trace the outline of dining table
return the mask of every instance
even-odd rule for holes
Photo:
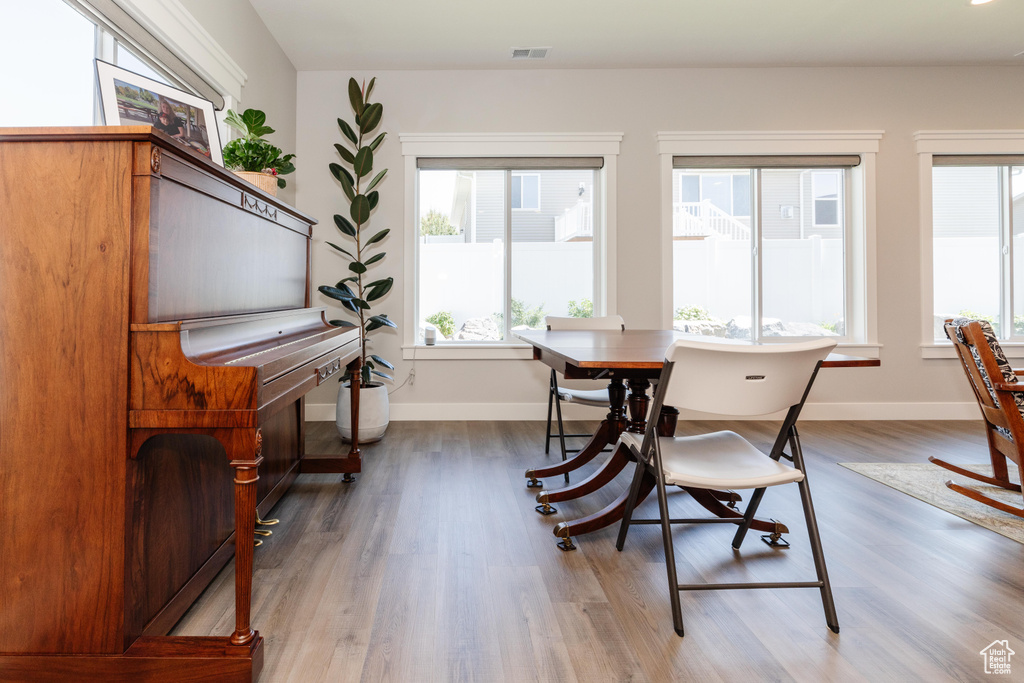
[[[565,475],[588,464],[610,444],[615,444],[624,431],[641,434],[646,431],[651,397],[649,390],[661,373],[668,347],[678,339],[695,339],[738,345],[774,343],[693,335],[671,330],[518,330],[514,335],[532,346],[534,358],[570,379],[608,380],[609,411],[585,446],[572,457],[553,465],[535,467],[525,471],[528,488],[542,488],[536,496],[538,513],[547,515],[557,512],[552,503],[579,499],[608,486],[634,458],[627,447],[614,448],[608,460],[585,479],[558,489],[544,490],[542,478]],[[572,537],[596,531],[622,520],[628,494],[628,489],[601,510],[581,518],[558,523],[553,530],[561,550],[575,550]],[[734,492],[681,487],[701,506],[719,518],[742,520],[742,515],[734,506],[742,499]],[[831,353],[822,364],[822,368],[879,367],[878,359]],[[654,418],[659,436],[673,437],[680,414],[674,407],[664,406]],[[755,519],[750,528],[768,533],[772,545],[789,529],[780,521]],[[643,500],[655,486],[654,477],[647,473],[642,480],[637,503]]]

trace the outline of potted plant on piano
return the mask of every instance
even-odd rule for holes
[[[388,236],[389,229],[372,230],[367,226],[380,197],[376,187],[386,175],[387,169],[374,172],[374,154],[385,139],[384,131],[371,138],[381,121],[383,108],[381,104],[369,102],[375,79],[361,87],[353,78],[348,83],[349,99],[355,114],[355,127],[339,117],[338,124],[343,138],[342,143],[334,145],[342,163],[330,163],[330,171],[340,185],[349,205],[348,215],[334,214],[334,222],[341,235],[341,243],[326,243],[348,261],[346,276],[334,284],[319,286],[318,291],[336,300],[356,318],[355,322],[331,319],[331,324],[345,327],[360,326],[363,340],[359,418],[359,442],[372,442],[382,438],[389,421],[388,388],[375,378],[392,380],[393,364],[369,350],[372,345],[371,333],[386,327],[395,329],[397,325],[384,314],[371,314],[372,305],[391,290],[394,277],[374,278],[368,274],[369,269],[386,257],[379,244]],[[339,392],[336,423],[343,440],[351,440],[351,412],[350,393],[345,382],[350,379],[346,373]]]
[[[277,196],[277,189],[286,187],[286,182],[281,176],[294,172],[295,167],[292,161],[294,154],[283,155],[282,150],[262,137],[274,133],[274,129],[266,125],[266,114],[259,110],[247,109],[240,115],[229,109],[224,120],[226,124],[242,133],[242,137],[233,140],[223,147],[223,157],[225,166],[239,176],[273,196]]]

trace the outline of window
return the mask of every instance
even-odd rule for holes
[[[405,357],[484,357],[488,358],[523,357],[514,330],[542,328],[545,315],[584,316],[614,313],[614,303],[607,295],[613,284],[614,255],[607,246],[615,228],[605,209],[609,187],[613,187],[619,134],[529,136],[525,133],[497,136],[473,135],[401,136],[406,161],[408,206],[407,299]],[[437,344],[425,352],[422,335],[428,325],[437,329]]]
[[[540,182],[541,174],[512,173],[511,202],[511,209],[540,211]]]
[[[832,171],[812,171],[813,221],[815,227],[826,227],[839,226],[842,207],[842,194],[843,177],[842,172]]]
[[[988,319],[1000,339],[1024,341],[1024,197],[1024,165],[1001,164],[997,158],[972,159],[969,164],[954,156],[933,158],[932,187],[932,226],[933,302],[936,341],[946,340],[941,321],[957,315]]]
[[[922,356],[926,358],[954,358],[954,352],[943,331],[943,320],[960,314],[990,320],[1008,355],[1019,358],[1024,350],[1024,175],[1024,130],[986,130],[982,131],[918,131],[915,136],[919,162],[922,251],[922,297],[921,324]]]
[[[831,133],[767,133],[658,133],[665,185],[672,188],[671,210],[663,213],[667,252],[663,257],[666,325],[692,333],[764,341],[833,337],[846,346],[858,345],[857,354],[876,355],[873,286],[868,277],[873,271],[873,172],[879,132]]]

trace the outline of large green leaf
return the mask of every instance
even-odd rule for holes
[[[351,177],[348,173],[344,173],[338,178],[343,190],[350,201],[354,201],[356,196],[356,192],[353,186]]]
[[[375,103],[366,107],[359,120],[359,129],[362,134],[366,134],[373,130],[381,121],[383,109],[383,105],[379,103]]]
[[[360,308],[366,310],[370,309],[370,305],[364,300],[356,297],[351,300],[355,304]]]
[[[389,281],[393,281],[393,277],[385,278],[371,282],[364,286],[368,288],[372,288],[380,286],[389,282]]]
[[[350,78],[348,85],[348,91],[351,104],[357,116],[361,115],[364,109],[364,102],[362,93],[359,85],[354,78]]]
[[[389,369],[394,370],[394,366],[389,362],[379,356],[374,354],[370,354],[370,358],[380,365]]]
[[[371,210],[376,207],[379,200],[379,191],[372,191],[366,195],[370,205]]]
[[[373,189],[383,178],[387,172],[387,169],[384,169],[377,174],[372,180],[367,187],[368,191]]]
[[[364,177],[372,171],[373,161],[373,151],[368,147],[365,146],[360,148],[355,157],[353,163],[353,169],[357,177]]]
[[[365,265],[358,261],[353,261],[348,266],[351,271],[360,274],[365,273],[367,269]]]
[[[371,370],[372,374],[389,380],[393,380],[394,378],[392,376],[380,371],[373,369],[375,370]]]
[[[381,325],[387,326],[393,328],[397,328],[397,326],[392,320],[388,319],[386,315],[376,315],[370,317],[369,321],[378,323]]]
[[[347,175],[351,181],[351,174],[343,167],[339,164],[333,162],[329,164],[329,168],[333,176],[340,181],[342,176],[343,175]]]
[[[366,296],[367,301],[374,301],[381,298],[388,293],[392,287],[393,279],[390,277],[383,281],[377,281],[380,283],[370,287],[369,291]]]
[[[386,135],[386,132],[381,132],[369,145],[370,149],[375,151],[377,148],[383,141]]]
[[[355,160],[355,155],[347,148],[341,144],[335,143],[334,146],[341,157],[348,163],[353,164]]]
[[[348,328],[354,328],[358,326],[348,320],[333,319],[328,321],[330,325],[337,327]]]
[[[343,248],[331,242],[327,241],[326,243],[331,247],[340,252],[351,258],[357,258],[350,253],[350,252]]]
[[[354,131],[348,123],[339,117],[337,120],[339,127],[345,136],[354,144],[358,145],[358,140],[357,136]]]
[[[319,287],[318,286],[318,291],[327,296],[333,299],[343,302],[353,300],[352,296],[334,287],[324,285]]]
[[[356,228],[343,216],[336,214],[334,216],[334,220],[339,230],[345,234],[354,237],[356,234]]]
[[[367,246],[377,243],[384,239],[389,233],[391,229],[384,229],[377,233],[366,242]]]
[[[356,195],[352,200],[350,210],[350,214],[354,222],[358,225],[360,225],[368,220],[371,210],[368,199],[363,195]]]
[[[382,252],[375,255],[366,260],[364,264],[368,266],[381,260],[385,257],[386,253]]]
[[[368,102],[374,86],[375,84],[375,76],[370,81],[365,90],[364,95],[364,100]]]
[[[243,113],[241,117],[243,121],[250,131],[257,128],[263,127],[266,121],[266,116],[264,112],[254,109],[246,109]]]
[[[361,382],[365,385],[370,383],[370,377],[371,369],[368,365],[364,365],[361,369]]]
[[[347,294],[351,297],[355,297],[355,294],[353,290],[346,285],[346,280],[357,280],[357,278],[347,278],[344,280],[340,281],[336,284],[336,288]]]

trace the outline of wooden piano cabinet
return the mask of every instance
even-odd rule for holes
[[[358,333],[328,326],[322,310],[308,308],[311,228],[314,221],[147,127],[99,127],[72,129],[0,129],[0,587],[0,681],[255,681],[262,667],[263,639],[250,623],[254,527],[257,510],[265,516],[303,468],[303,395],[318,383],[318,369],[358,362],[361,342]],[[236,557],[236,625],[221,637],[169,637],[165,635],[232,556]],[[359,470],[358,446],[335,472]]]

